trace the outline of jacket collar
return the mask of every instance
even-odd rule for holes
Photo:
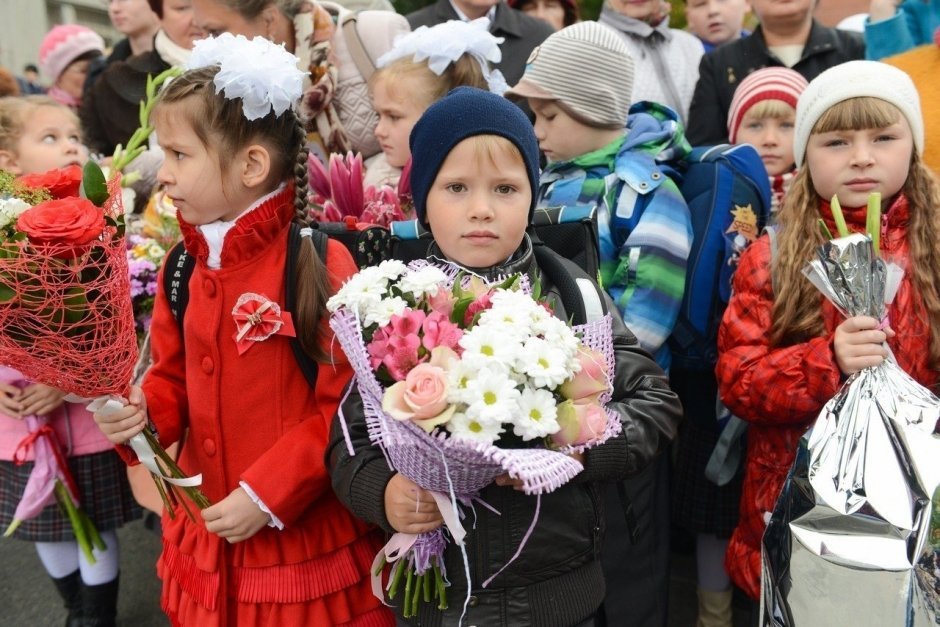
[[[668,16],[662,20],[654,27],[643,21],[628,17],[612,9],[605,3],[601,13],[599,21],[607,24],[619,31],[643,39],[647,39],[657,33],[666,41],[670,41],[673,36],[672,31],[669,26],[669,21]]]
[[[497,36],[504,33],[516,37],[522,37],[524,32],[519,15],[501,0],[497,4],[495,14],[491,21],[490,32]],[[438,0],[435,5],[435,14],[437,19],[442,22],[460,19],[448,0]]]
[[[435,241],[430,244],[427,254],[429,260],[436,258],[441,261],[459,267],[468,272],[480,277],[489,283],[498,281],[513,274],[527,274],[534,285],[534,281],[537,277],[537,269],[532,242],[528,234],[524,234],[523,240],[519,247],[507,261],[487,268],[473,268],[462,266],[446,258]]]
[[[293,199],[294,195],[293,186],[288,184],[285,188],[273,194],[253,209],[237,218],[233,227],[225,234],[220,256],[221,266],[224,269],[256,256],[268,247],[273,240],[284,230],[294,217]],[[185,250],[203,265],[207,264],[210,252],[206,239],[197,227],[185,221],[177,212]]]
[[[800,62],[810,57],[837,49],[838,45],[834,31],[824,26],[813,19],[810,32],[801,55]],[[741,40],[744,48],[743,58],[749,58],[750,54],[757,53],[776,60],[775,55],[771,52],[764,39],[762,27],[758,25],[753,34]]]

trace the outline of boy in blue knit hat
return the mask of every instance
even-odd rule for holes
[[[506,474],[481,491],[479,504],[469,515],[464,549],[470,577],[469,590],[462,549],[452,542],[445,551],[449,608],[442,610],[432,603],[419,604],[418,615],[405,623],[425,625],[457,625],[462,615],[466,625],[590,626],[604,595],[604,582],[599,557],[603,520],[600,482],[614,481],[640,470],[658,454],[674,433],[682,411],[663,374],[613,311],[615,366],[612,379],[614,395],[608,406],[623,420],[622,434],[578,456],[585,469],[576,479],[541,497],[524,495],[514,479]],[[538,147],[531,125],[519,108],[499,96],[473,88],[457,88],[429,108],[414,127],[410,139],[413,160],[411,182],[416,213],[434,237],[428,257],[444,259],[488,280],[522,273],[539,282],[561,320],[568,316],[548,273],[541,268],[526,230],[532,215],[538,174]],[[356,515],[391,532],[421,533],[440,528],[443,519],[431,495],[391,468],[380,449],[371,445],[358,393],[352,388],[342,408],[354,451],[351,455],[337,417],[327,452],[335,493]],[[496,445],[506,447],[522,445],[506,434]],[[513,558],[525,537],[522,553]],[[484,589],[483,583],[499,572]]]

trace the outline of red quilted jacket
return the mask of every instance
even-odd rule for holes
[[[796,345],[772,348],[769,344],[773,299],[770,271],[771,253],[768,237],[763,237],[747,249],[734,276],[734,293],[722,322],[718,340],[720,355],[716,368],[720,397],[734,414],[749,422],[745,481],[741,501],[739,523],[731,539],[725,562],[733,581],[754,599],[758,598],[760,589],[760,543],[765,526],[796,453],[797,442],[840,386],[840,374],[832,348],[833,331],[843,318],[830,303],[820,296],[827,334]],[[890,325],[898,334],[888,341],[901,367],[923,386],[935,386],[938,374],[929,368],[927,347],[929,331],[923,304],[906,273],[889,313]],[[900,195],[883,217],[881,242],[884,257],[906,266],[908,259],[907,240],[908,202]],[[843,209],[850,230],[864,231],[866,208]],[[821,201],[820,212],[835,232],[828,203]]]

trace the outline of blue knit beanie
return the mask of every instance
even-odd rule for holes
[[[498,135],[512,142],[520,152],[526,167],[532,195],[528,218],[531,223],[539,181],[539,158],[538,143],[531,123],[519,107],[503,97],[481,89],[469,87],[459,87],[450,91],[446,96],[429,107],[415,125],[410,136],[412,162],[410,179],[416,216],[422,224],[426,225],[426,202],[429,191],[446,157],[455,146],[463,140],[478,135]]]

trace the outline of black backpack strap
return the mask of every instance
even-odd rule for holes
[[[294,312],[296,304],[296,272],[297,260],[303,237],[301,233],[302,227],[296,223],[291,223],[288,238],[288,255],[285,267],[285,306],[288,311]],[[291,339],[291,347],[296,361],[311,388],[315,386],[318,374],[318,364],[303,349],[297,337]],[[325,267],[328,242],[328,236],[316,229],[311,229],[310,237],[320,259]]]
[[[163,287],[172,314],[177,323],[181,337],[183,332],[183,319],[189,299],[189,283],[195,267],[195,260],[185,249],[183,242],[178,242],[169,252],[164,260]]]
[[[533,237],[533,248],[538,266],[558,292],[566,312],[571,319],[572,324],[580,325],[597,319],[607,314],[606,302],[596,282],[579,266],[570,260],[558,254]]]

